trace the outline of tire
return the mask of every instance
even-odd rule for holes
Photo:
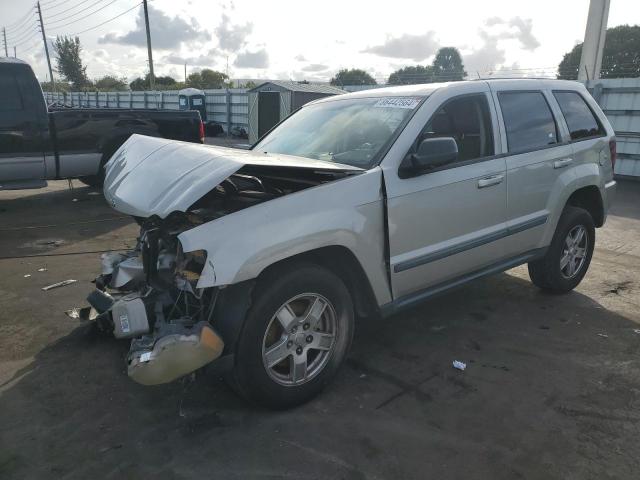
[[[82,177],[79,177],[78,180],[88,186],[96,188],[101,188],[103,184],[104,180],[104,173],[98,175],[94,175]],[[104,168],[101,164],[101,171],[104,172]]]
[[[284,409],[303,404],[315,396],[326,386],[336,373],[345,357],[352,341],[354,326],[354,310],[352,301],[344,282],[328,269],[312,264],[296,264],[270,273],[259,280],[254,293],[254,298],[238,341],[234,368],[231,374],[231,384],[239,394],[251,402],[274,409]],[[301,364],[306,360],[304,374]]]
[[[582,281],[589,267],[595,243],[595,228],[593,219],[587,211],[581,208],[567,205],[563,211],[559,220],[551,243],[544,257],[528,264],[528,269],[531,280],[538,288],[554,293],[566,293],[572,290]],[[576,240],[580,235],[580,240],[572,247],[568,244]]]

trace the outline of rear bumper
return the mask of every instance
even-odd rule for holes
[[[604,189],[604,197],[603,199],[605,218],[615,198],[617,186],[617,182],[615,180],[611,180],[605,184]]]

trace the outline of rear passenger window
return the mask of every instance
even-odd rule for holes
[[[505,125],[509,152],[513,152],[540,148],[557,143],[557,131],[553,115],[546,100],[541,92],[499,92],[498,97]]]
[[[554,96],[558,102],[569,129],[571,140],[577,140],[592,137],[605,135],[602,128],[582,96],[576,92],[554,92]]]
[[[22,100],[16,79],[12,73],[0,75],[0,111],[13,111],[22,110],[23,108]]]

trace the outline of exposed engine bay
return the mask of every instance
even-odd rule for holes
[[[245,166],[212,189],[184,211],[174,211],[164,218],[154,215],[147,218],[134,217],[140,226],[140,232],[135,249],[126,252],[102,254],[102,273],[95,279],[96,289],[88,298],[98,328],[120,339],[132,339],[127,359],[128,375],[136,381],[146,385],[167,383],[199,369],[221,356],[225,348],[225,340],[216,328],[215,307],[222,287],[198,288],[197,284],[207,259],[207,252],[203,250],[184,252],[178,236],[183,232],[253,206],[348,175],[348,172]]]

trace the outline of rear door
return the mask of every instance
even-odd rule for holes
[[[453,137],[458,145],[459,155],[458,160],[425,174],[411,178],[398,178],[397,168],[392,169],[383,164],[387,193],[391,279],[394,298],[402,297],[479,269],[498,260],[502,256],[500,235],[504,231],[506,212],[505,160],[496,155],[495,146],[498,138],[494,111],[486,82],[475,82],[459,87],[459,95],[433,95],[424,106],[427,116],[408,153],[425,137]]]
[[[553,198],[554,187],[560,175],[572,162],[572,149],[565,137],[566,133],[554,115],[556,106],[551,97],[551,92],[540,87],[540,83],[534,81],[523,86],[524,81],[511,82],[496,89],[493,93],[501,124],[503,148],[507,151],[506,161],[507,177],[507,226],[508,234],[505,249],[510,256],[531,251],[544,246],[541,244],[550,214],[556,199]]]
[[[608,167],[610,165],[608,137],[605,129],[589,105],[583,93],[572,90],[553,90],[553,96],[557,102],[567,126],[569,135],[573,150],[573,165],[589,163]]]
[[[42,181],[45,177],[45,171],[43,141],[43,129],[47,128],[47,117],[41,91],[34,92],[32,89],[35,78],[29,67],[24,64],[0,64],[0,188],[11,188],[11,184],[22,185],[35,181]]]

